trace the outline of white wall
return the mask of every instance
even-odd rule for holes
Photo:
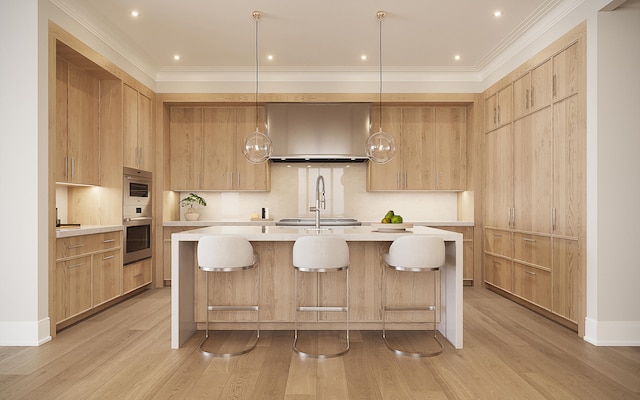
[[[47,183],[48,122],[47,113],[47,35],[46,18],[39,18],[39,0],[0,1],[0,47],[2,58],[0,65],[0,119],[2,123],[2,132],[0,136],[0,175],[3,194],[0,198],[0,209],[4,211],[2,219],[5,233],[2,238],[0,277],[0,345],[37,345],[49,339],[48,298]]]
[[[590,196],[592,215],[598,230],[590,229],[590,243],[597,245],[590,256],[589,283],[590,304],[588,308],[585,340],[600,345],[640,345],[640,290],[636,287],[640,281],[640,260],[637,250],[640,221],[640,115],[640,47],[637,42],[640,37],[640,2],[635,1],[611,12],[599,12],[597,22],[597,128],[594,170],[590,182],[597,185],[596,199]]]

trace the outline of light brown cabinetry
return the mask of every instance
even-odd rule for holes
[[[474,244],[473,240],[474,234],[474,226],[433,226],[433,228],[441,229],[461,233],[463,234],[463,280],[465,285],[472,285],[474,278]]]
[[[489,131],[495,129],[511,122],[512,118],[512,103],[513,93],[511,83],[497,92],[485,99],[485,131]]]
[[[56,61],[56,141],[55,182],[66,183],[98,185],[99,181],[99,105],[100,81],[83,70],[58,57]]]
[[[517,119],[533,111],[538,110],[551,104],[552,96],[552,67],[551,60],[547,60],[524,75],[513,83],[513,120]]]
[[[54,293],[54,304],[52,308],[56,313],[52,316],[57,324],[73,318],[122,294],[121,264],[121,231],[56,239],[55,283],[53,287]]]
[[[171,234],[198,228],[198,226],[180,226],[178,227],[163,227],[163,276],[164,284],[166,285],[170,284],[171,280]]]
[[[145,286],[152,282],[152,259],[150,258],[123,266],[122,279],[123,294],[125,294]]]
[[[385,107],[381,110],[375,108],[372,113],[372,131],[378,131],[381,111],[384,130],[396,137],[397,155],[389,163],[383,164],[368,163],[368,191],[383,190],[464,190],[466,185],[466,108],[461,106],[434,106],[432,107]]]
[[[171,190],[242,190],[265,191],[270,190],[269,163],[253,164],[246,160],[242,153],[242,143],[245,136],[255,130],[255,109],[247,107],[172,107],[170,113],[170,150]],[[264,108],[259,108],[259,124],[264,125]]]
[[[576,40],[574,36],[568,46],[556,45],[542,60],[535,63],[526,74],[514,77],[513,122],[498,129],[487,129],[485,136],[485,203],[484,256],[485,282],[516,300],[584,334],[584,258],[581,250],[584,245],[585,187],[586,163],[585,120],[584,81],[583,35]]]
[[[130,86],[123,83],[123,133],[124,137],[123,162],[124,166],[140,169],[152,172],[153,166],[152,133],[152,118],[151,99]]]

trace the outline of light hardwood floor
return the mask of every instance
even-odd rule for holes
[[[352,331],[351,351],[343,357],[325,360],[303,359],[291,351],[292,331],[263,331],[258,347],[248,354],[228,359],[205,357],[197,349],[203,333],[199,332],[179,350],[170,350],[170,289],[150,290],[63,331],[52,341],[40,347],[0,347],[0,399],[348,399],[640,399],[640,347],[595,347],[585,342],[574,333],[485,289],[465,287],[464,350],[455,350],[447,342],[445,352],[433,358],[415,359],[394,355],[383,344],[379,331]]]

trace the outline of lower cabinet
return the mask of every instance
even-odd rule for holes
[[[152,259],[150,258],[144,260],[126,265],[123,268],[123,295],[144,286],[152,282]]]
[[[474,245],[473,241],[474,233],[474,226],[432,226],[434,228],[456,232],[463,234],[463,279],[465,285],[473,285],[474,277]]]
[[[579,240],[574,238],[560,238],[547,235],[541,235],[486,228],[484,232],[484,281],[490,287],[497,288],[523,300],[525,305],[532,304],[534,309],[573,329],[578,329],[577,321],[580,308],[584,306],[580,303],[579,282],[584,278],[581,274],[580,265],[584,262]]]
[[[122,262],[122,230],[103,233],[76,236],[56,239],[56,262],[51,275],[52,283],[50,297],[51,319],[57,330],[88,316],[127,293],[151,283],[151,259],[124,266]]]

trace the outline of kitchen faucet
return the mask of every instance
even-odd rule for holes
[[[315,206],[308,209],[312,212],[315,212],[315,229],[318,230],[320,229],[320,204],[324,210],[326,208],[325,201],[325,182],[323,176],[319,175],[316,181],[316,191]],[[322,183],[322,191],[320,191],[320,183]]]

